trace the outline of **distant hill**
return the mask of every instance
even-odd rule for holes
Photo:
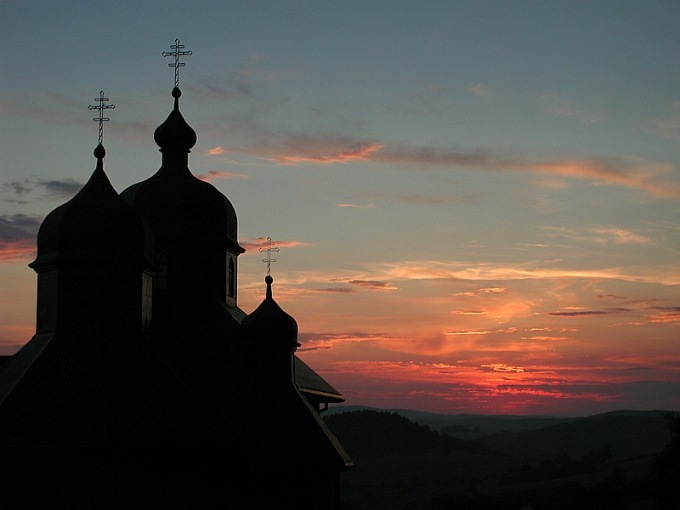
[[[619,457],[629,457],[659,452],[669,440],[671,436],[662,411],[641,412],[619,411],[556,423],[535,430],[516,432],[506,431],[493,434],[478,440],[493,449],[497,449],[509,454],[532,460],[563,455],[578,456],[605,446],[611,449],[612,454]]]
[[[360,452],[364,454],[390,454],[396,452],[404,453],[408,452],[437,451],[462,451],[480,453],[489,453],[490,449],[481,443],[460,439],[447,434],[431,430],[427,425],[421,425],[393,411],[356,410],[332,415],[324,417],[331,429],[338,437],[342,437],[342,444],[347,450]]]
[[[434,510],[455,508],[520,509],[531,505],[535,509],[566,508],[563,503],[581,501],[569,508],[653,508],[655,461],[673,436],[663,412],[620,411],[580,418],[462,415],[442,415],[412,411],[346,407],[322,414],[331,429],[356,462],[357,467],[341,476],[341,510],[422,509]],[[604,506],[589,506],[591,501],[611,501]]]
[[[383,411],[394,413],[407,418],[421,425],[427,426],[433,430],[446,432],[450,435],[464,439],[475,439],[498,432],[507,431],[515,432],[533,430],[549,425],[571,421],[575,418],[563,418],[551,416],[488,415],[460,414],[446,414],[434,413],[404,409],[384,409],[362,406],[333,406],[322,415],[327,416],[360,410]]]

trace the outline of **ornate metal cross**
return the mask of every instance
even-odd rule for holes
[[[174,86],[175,88],[179,87],[179,68],[185,66],[186,64],[180,61],[180,56],[190,56],[194,53],[189,50],[183,51],[184,45],[180,44],[180,40],[175,38],[175,44],[170,46],[170,48],[175,51],[165,52],[162,53],[163,57],[171,56],[174,57],[174,62],[169,64],[168,63],[169,67],[174,67]]]
[[[263,243],[263,246],[258,250],[261,252],[267,251],[267,258],[261,260],[267,263],[267,275],[270,276],[270,271],[271,263],[277,261],[271,257],[271,252],[278,252],[281,250],[277,247],[274,247],[274,243],[271,238],[272,237],[267,237],[267,241]]]
[[[95,109],[99,110],[99,117],[93,119],[94,121],[98,121],[99,125],[99,139],[98,137],[99,144],[102,144],[103,138],[103,122],[111,120],[108,118],[103,116],[103,111],[106,109],[114,109],[116,105],[110,104],[108,105],[104,103],[110,100],[104,96],[104,91],[100,91],[100,97],[94,100],[99,104],[87,106],[90,111]]]

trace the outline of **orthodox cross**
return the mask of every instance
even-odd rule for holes
[[[267,251],[267,257],[261,261],[267,263],[267,276],[271,275],[270,274],[270,267],[272,262],[276,262],[276,259],[271,258],[271,252],[277,252],[281,250],[277,247],[274,247],[274,243],[271,238],[272,237],[267,237],[267,241],[263,243],[263,246],[259,248],[260,253],[261,252]]]
[[[101,146],[103,139],[103,122],[111,120],[108,118],[103,116],[103,111],[106,109],[114,109],[116,105],[110,104],[104,104],[110,100],[104,96],[104,91],[100,91],[100,97],[94,100],[99,104],[87,106],[89,110],[99,110],[99,117],[93,118],[94,121],[98,121],[99,125],[99,143]]]
[[[170,46],[170,48],[175,51],[165,52],[162,53],[163,57],[171,56],[174,57],[174,62],[167,65],[170,67],[174,67],[174,87],[177,88],[179,87],[179,68],[185,66],[186,64],[180,61],[180,56],[190,56],[194,53],[189,50],[183,51],[184,45],[180,44],[180,40],[175,38],[175,44]]]

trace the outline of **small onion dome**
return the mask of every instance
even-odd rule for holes
[[[144,264],[152,259],[153,247],[153,237],[147,225],[133,208],[122,200],[111,184],[103,168],[104,148],[100,143],[94,151],[97,162],[96,168],[88,181],[72,199],[58,207],[46,216],[39,230],[37,240],[37,259],[28,265],[35,269],[46,265],[67,261],[106,261]]]
[[[242,254],[245,250],[238,244],[236,211],[227,197],[211,184],[195,177],[188,168],[188,154],[196,141],[196,133],[185,121],[179,110],[178,100],[182,92],[176,87],[173,91],[174,108],[164,123],[156,129],[154,137],[163,155],[161,168],[151,177],[129,187],[121,193],[122,198],[135,207],[149,223],[154,233],[157,245],[172,244],[207,245]]]
[[[189,152],[191,148],[195,145],[197,138],[196,132],[189,125],[185,120],[179,110],[179,98],[181,95],[181,90],[176,86],[171,93],[174,98],[174,108],[167,118],[165,122],[158,126],[154,133],[154,140],[160,148],[161,152],[169,151],[178,152]]]
[[[285,312],[273,299],[271,286],[274,280],[268,274],[265,279],[267,286],[266,298],[256,309],[241,322],[242,334],[242,340],[245,345],[271,347],[279,347],[292,351],[301,345],[297,342],[298,326],[294,318]]]

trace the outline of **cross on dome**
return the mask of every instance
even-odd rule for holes
[[[104,104],[109,101],[109,98],[104,97],[104,91],[100,91],[100,95],[99,98],[95,98],[95,101],[99,104],[87,106],[89,110],[99,110],[99,117],[93,118],[93,121],[97,121],[99,124],[99,132],[98,139],[99,145],[102,145],[103,139],[103,122],[111,120],[105,116],[104,118],[103,111],[106,109],[114,109],[116,105],[110,104]]]
[[[186,45],[180,44],[180,39],[175,39],[175,44],[170,46],[172,51],[165,51],[162,53],[163,57],[171,56],[174,57],[174,62],[167,65],[170,67],[174,67],[174,87],[177,88],[179,87],[179,68],[185,66],[186,64],[180,61],[180,56],[190,56],[194,53],[190,50],[183,51]]]
[[[267,263],[267,276],[270,276],[271,263],[277,260],[271,257],[271,252],[277,252],[281,250],[273,245],[276,244],[272,241],[271,237],[267,237],[267,241],[263,243],[263,246],[259,248],[260,253],[261,252],[267,251],[267,257],[261,261]]]

